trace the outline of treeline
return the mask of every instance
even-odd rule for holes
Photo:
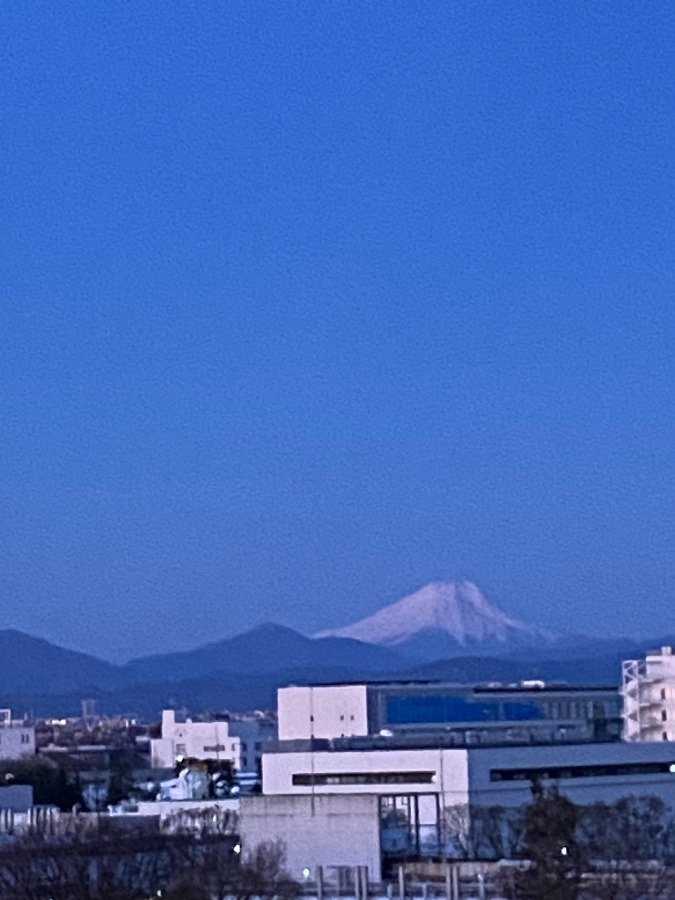
[[[75,826],[66,833],[50,834],[37,832],[0,843],[0,900],[144,900],[160,896],[165,900],[248,900],[256,896],[264,900],[295,900],[299,893],[299,885],[285,872],[282,846],[274,844],[263,845],[242,860],[232,836],[181,833],[165,834],[112,829],[105,827],[79,827]]]
[[[457,809],[446,810],[446,828],[454,830],[456,836],[453,854],[455,858],[517,861],[516,865],[505,867],[500,880],[501,894],[511,900],[626,900],[675,897],[675,813],[658,797],[626,797],[613,802],[578,806],[553,788],[534,785],[532,801],[521,809],[491,807],[468,811]]]

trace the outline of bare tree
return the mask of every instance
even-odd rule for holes
[[[72,823],[71,830],[57,834],[36,832],[7,841],[0,849],[0,900],[111,900],[140,900],[165,887],[177,874],[190,867],[202,851],[204,843],[188,835],[164,835],[157,833],[118,832],[105,828],[92,831],[87,824],[80,829]],[[214,843],[224,843],[216,837]]]
[[[494,806],[483,807],[460,804],[444,808],[442,818],[441,828],[443,853],[448,857],[457,859],[488,860],[513,859],[517,856],[522,840],[522,809]]]
[[[628,796],[610,804],[599,803],[580,808],[579,825],[580,842],[583,850],[585,867],[593,884],[594,895],[600,900],[632,900],[637,897],[646,898],[671,897],[675,872],[671,866],[675,853],[675,822],[672,811],[657,797],[634,797]]]
[[[285,851],[283,845],[277,842],[260,844],[239,864],[217,847],[205,848],[193,858],[191,870],[183,873],[174,880],[165,895],[170,900],[224,900],[229,897],[238,900],[251,900],[255,897],[261,900],[296,900],[300,892],[300,885],[290,877],[285,868]]]

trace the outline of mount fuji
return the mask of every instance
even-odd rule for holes
[[[350,638],[366,643],[395,649],[410,657],[430,659],[459,654],[494,653],[503,654],[523,646],[538,647],[550,644],[557,636],[553,633],[513,618],[488,600],[476,584],[466,580],[433,581],[364,619],[343,627],[321,631],[314,637],[335,637]]]

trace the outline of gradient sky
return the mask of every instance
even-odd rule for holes
[[[467,575],[510,613],[561,631],[649,635],[675,631],[675,361],[675,3],[646,0],[381,3],[256,0],[181,2],[8,2],[0,9],[0,299],[2,434],[0,453],[0,627],[14,627],[111,658],[186,647],[272,619],[307,632],[362,616],[433,578]]]

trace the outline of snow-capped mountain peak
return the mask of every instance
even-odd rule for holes
[[[370,616],[347,626],[320,632],[316,637],[332,636],[350,638],[377,645],[396,646],[419,640],[424,635],[426,639],[434,635],[440,651],[441,643],[467,648],[471,647],[550,640],[554,635],[512,618],[488,600],[476,584],[465,580],[431,582]]]

